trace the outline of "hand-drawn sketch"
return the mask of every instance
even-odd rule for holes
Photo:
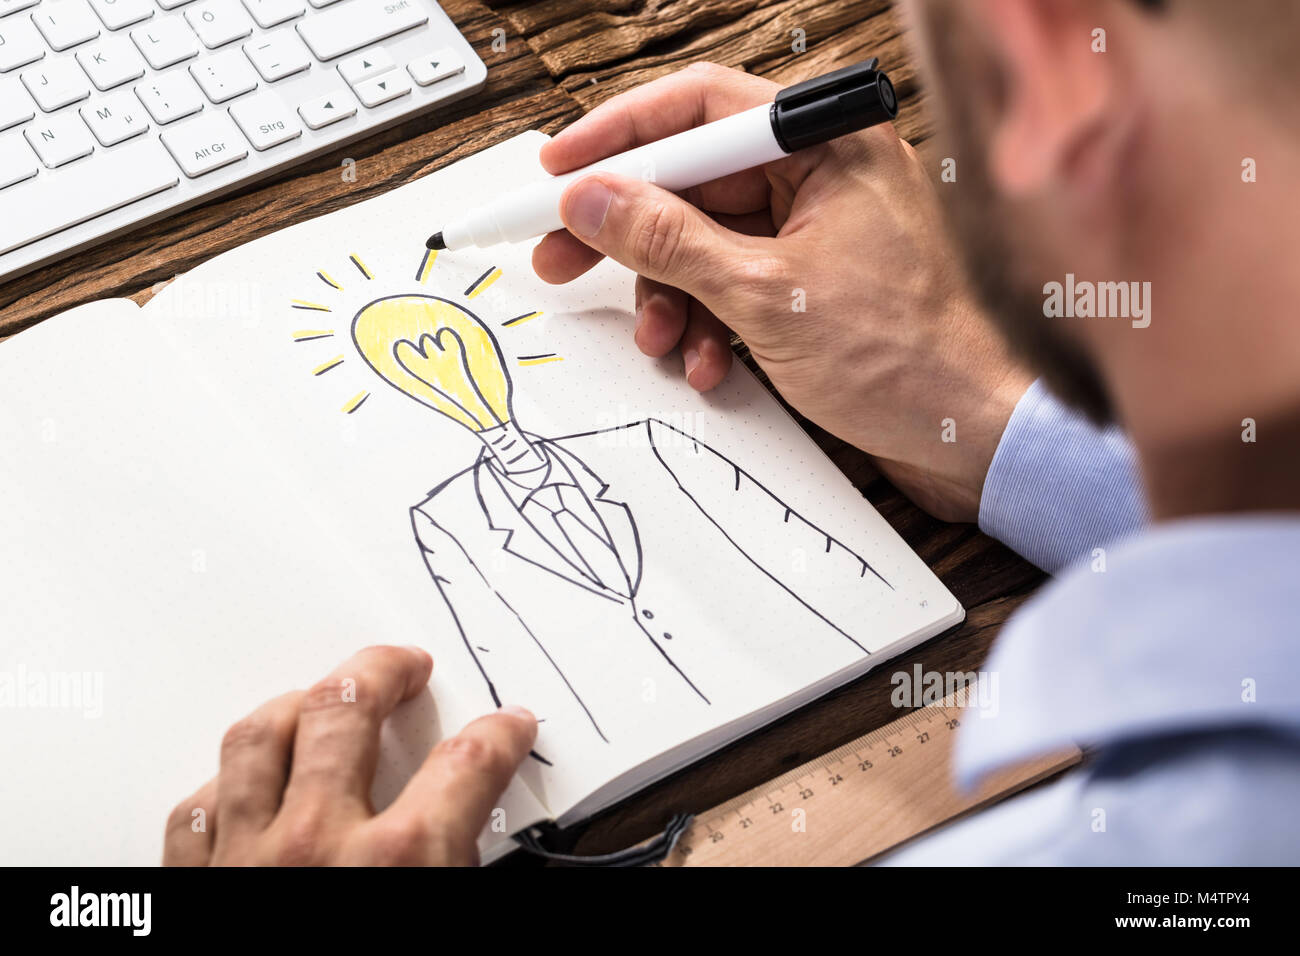
[[[424,562],[495,702],[527,705],[547,726],[580,725],[603,741],[613,741],[646,712],[631,705],[648,694],[676,713],[710,708],[713,687],[797,668],[801,649],[833,649],[813,656],[848,663],[867,654],[863,607],[894,590],[867,560],[790,508],[734,461],[678,428],[653,418],[578,434],[541,437],[516,423],[510,378],[500,346],[488,326],[462,305],[433,295],[409,294],[376,299],[357,312],[350,328],[355,345],[370,367],[394,389],[472,431],[483,444],[476,461],[442,481],[410,509],[411,526]],[[685,554],[691,557],[690,581],[673,569]]]

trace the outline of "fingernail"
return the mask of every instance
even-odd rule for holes
[[[535,716],[523,706],[513,705],[505,705],[500,708],[500,712],[532,722],[536,722]]]
[[[689,383],[691,375],[700,364],[700,356],[697,350],[692,349],[684,352],[683,356],[685,368],[685,375]]]
[[[635,316],[634,333],[640,330],[644,320],[644,311],[642,306],[638,304],[635,309]]]
[[[590,238],[596,236],[601,229],[613,197],[613,191],[599,179],[587,178],[574,186],[567,203],[570,227],[581,236]]]

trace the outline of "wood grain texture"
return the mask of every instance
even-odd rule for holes
[[[489,67],[488,85],[480,94],[314,160],[251,188],[151,225],[106,245],[0,285],[0,336],[9,335],[74,306],[108,296],[147,301],[156,285],[250,239],[372,197],[530,128],[554,132],[618,92],[704,58],[788,83],[873,55],[881,56],[900,94],[899,132],[915,145],[926,141],[932,126],[898,19],[884,0],[442,0],[445,8]],[[970,670],[980,665],[1001,622],[1042,579],[1036,570],[970,526],[945,525],[920,512],[882,477],[865,454],[803,422],[820,446],[969,609],[962,627],[913,651],[909,655],[646,791],[587,826],[579,849],[599,853],[645,838],[678,809],[703,810],[898,716],[888,702],[888,673],[916,662],[936,670]],[[356,182],[344,182],[339,166],[346,157],[356,160]]]

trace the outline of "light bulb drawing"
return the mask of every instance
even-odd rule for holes
[[[507,472],[523,472],[541,468],[545,463],[513,421],[512,385],[501,350],[485,326],[470,310],[449,300],[432,295],[406,294],[377,299],[359,311],[352,324],[352,337],[358,351],[377,374],[397,390],[475,433]]]
[[[389,386],[382,394],[418,403],[440,419],[475,435],[483,445],[472,462],[438,481],[406,514],[426,569],[494,704],[521,703],[542,720],[536,760],[558,743],[591,735],[606,743],[635,739],[652,713],[709,726],[716,698],[734,702],[737,686],[754,688],[755,703],[767,703],[760,685],[774,673],[811,682],[825,673],[800,675],[799,667],[824,667],[826,656],[798,650],[816,641],[846,668],[866,655],[870,624],[862,608],[893,598],[894,586],[859,553],[797,512],[737,463],[697,438],[654,417],[555,437],[531,433],[516,420],[512,371],[562,361],[556,353],[508,354],[497,337],[541,318],[539,310],[489,318],[468,304],[503,276],[496,266],[484,271],[456,297],[444,288],[426,292],[436,253],[425,252],[410,284],[394,294],[360,297],[347,327],[311,327],[291,332],[292,341],[320,350],[312,376],[321,376],[348,363],[332,343],[351,345],[367,373]],[[315,275],[330,291],[290,302],[290,309],[328,316],[337,313],[329,297],[347,296],[346,284],[322,269]],[[368,289],[376,274],[354,252],[347,258]],[[341,406],[350,415],[372,396],[363,388]],[[426,476],[412,475],[414,487],[430,488]],[[762,622],[739,629],[731,621]]]
[[[450,403],[460,405],[459,412],[447,412],[448,416],[481,435],[489,426],[475,429],[469,419],[483,424],[482,411],[495,418],[499,427],[510,419],[501,420],[486,403],[488,392],[495,395],[502,375],[506,376],[505,399],[508,404],[509,383],[500,350],[477,317],[453,301],[436,296],[405,295],[380,298],[368,303],[376,308],[363,324],[360,320],[367,313],[364,307],[353,320],[351,335],[356,348],[372,369],[391,385],[440,412]],[[447,379],[450,392],[426,383],[426,388],[411,391],[398,384],[398,380],[416,378],[403,370],[395,355],[381,354],[380,341],[388,328],[407,328],[430,331],[436,355],[430,356],[418,330],[414,339],[396,334],[390,346],[405,338],[409,350],[403,357],[429,374],[435,372],[445,344],[436,331],[447,327],[449,336],[461,336],[462,353],[468,361],[473,354],[474,373],[460,383]],[[467,302],[486,292],[502,275],[502,270],[494,265],[477,277],[462,293]],[[319,313],[334,313],[335,308],[314,296],[292,299],[290,309]],[[292,331],[293,342],[308,343],[336,337],[334,328],[309,328]],[[427,283],[439,253],[424,249],[413,282],[422,286]],[[554,353],[519,356],[516,363],[524,367],[562,361],[563,357]],[[352,252],[347,261],[367,283],[375,281],[377,276],[358,255]],[[537,309],[506,319],[500,326],[510,330],[544,315]],[[340,410],[351,415],[371,396],[367,389],[350,396]],[[345,286],[322,268],[314,276],[334,293],[347,293]],[[318,376],[343,364],[346,356],[336,355],[314,367],[311,374]],[[483,381],[486,391],[475,397],[456,395],[456,386]],[[427,401],[429,391],[442,392],[441,400]],[[499,372],[492,368],[489,352],[494,350]],[[437,324],[445,318],[446,326]]]

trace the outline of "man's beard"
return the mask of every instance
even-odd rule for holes
[[[971,280],[990,318],[1016,354],[1041,376],[1053,393],[1100,425],[1114,421],[1114,408],[1098,366],[1084,348],[1044,314],[1043,284],[1063,277],[1043,267],[1033,250],[1041,247],[1035,236],[1016,228],[1016,218],[994,190],[986,164],[987,136],[976,130],[976,118],[992,106],[978,101],[982,95],[996,100],[1000,92],[993,64],[964,23],[947,2],[921,2],[930,51],[931,75],[944,127],[945,155],[959,157],[958,180],[940,189],[945,210]]]

